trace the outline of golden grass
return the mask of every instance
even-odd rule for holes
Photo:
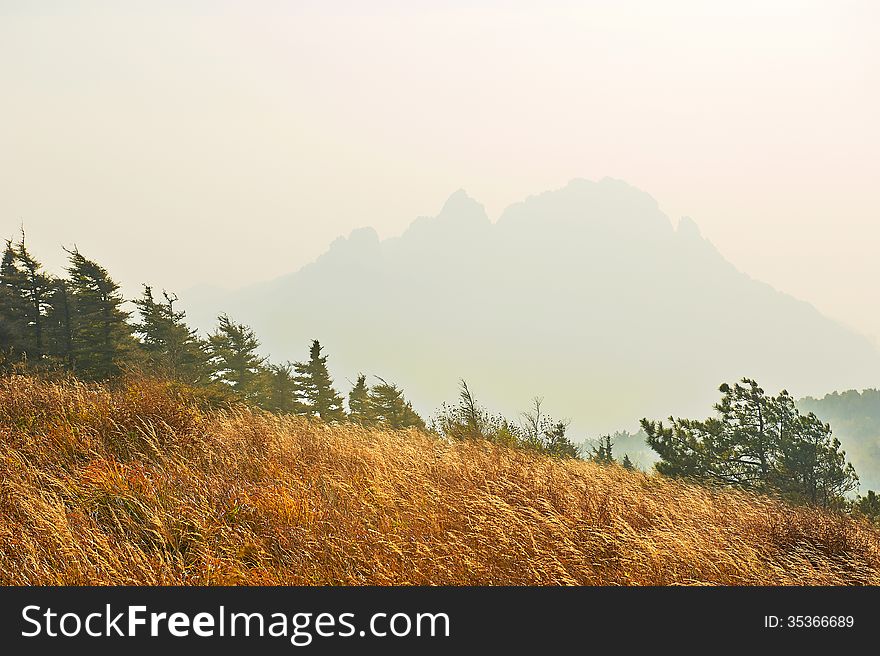
[[[418,432],[391,432],[322,424],[245,409],[204,410],[190,391],[168,383],[145,379],[127,381],[112,389],[69,381],[51,383],[25,377],[0,379],[0,584],[405,584],[527,584],[670,585],[674,584],[819,585],[880,584],[880,533],[868,524],[846,517],[730,491],[716,491],[643,474],[576,461],[561,461],[485,443],[451,442]]]

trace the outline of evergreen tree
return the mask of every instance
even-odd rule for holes
[[[786,391],[778,399],[787,406],[786,410],[795,414],[795,423],[787,430],[780,432],[778,462],[769,479],[769,485],[787,496],[825,507],[840,504],[845,494],[857,487],[858,478],[852,465],[847,462],[839,440],[833,436],[830,425],[821,421],[813,414],[800,415],[794,408],[794,402]]]
[[[265,368],[265,359],[257,354],[260,344],[253,331],[247,325],[235,323],[227,315],[223,314],[218,317],[218,326],[215,332],[209,336],[208,349],[215,374],[215,379],[227,385],[243,399],[253,402],[259,402],[264,398]]]
[[[328,356],[321,356],[322,347],[318,340],[313,340],[310,349],[310,356],[308,362],[295,364],[296,377],[302,398],[309,414],[316,415],[326,422],[333,422],[344,421],[345,417],[343,406],[343,399],[333,387],[326,363]]]
[[[839,503],[845,493],[855,488],[858,479],[830,428],[811,413],[802,416],[791,397],[784,389],[777,397],[769,397],[753,380],[743,379],[741,384],[721,385],[722,399],[715,407],[718,415],[702,421],[670,418],[670,425],[643,419],[641,424],[647,435],[647,443],[662,457],[656,468],[662,474],[696,479],[753,490],[775,492],[790,498],[826,506]]]
[[[135,329],[141,338],[142,345],[152,365],[162,375],[193,384],[202,384],[209,380],[210,368],[205,344],[198,336],[196,331],[188,327],[184,321],[185,313],[174,309],[174,303],[178,300],[175,295],[163,292],[164,301],[157,302],[154,298],[151,287],[144,284],[144,291],[140,299],[134,301],[140,316],[140,322],[135,325]]]
[[[70,261],[68,269],[70,294],[74,299],[71,325],[74,367],[79,376],[96,380],[103,380],[119,374],[124,364],[134,358],[136,344],[127,321],[130,313],[122,309],[123,301],[118,285],[103,267],[83,256],[78,250],[69,251]]]
[[[589,459],[591,461],[600,464],[611,464],[615,462],[613,454],[613,438],[608,434],[600,437],[597,444],[593,446]]]
[[[563,421],[558,421],[553,423],[552,428],[544,433],[544,445],[542,451],[548,455],[561,458],[579,458],[579,453],[578,448],[566,437],[567,423]]]
[[[369,398],[369,391],[366,382],[366,376],[363,374],[359,374],[357,380],[348,395],[349,420],[355,423],[366,426],[372,423],[372,418],[370,413]]]
[[[380,384],[373,386],[368,392],[368,401],[369,415],[371,422],[379,423],[394,429],[402,429],[412,427],[426,429],[425,423],[419,415],[414,411],[410,402],[405,399],[402,390],[395,385],[387,382],[380,378]]]
[[[621,463],[624,469],[631,471],[635,470],[635,467],[628,455],[629,454],[624,454],[624,457]]]
[[[41,360],[45,354],[45,317],[49,308],[48,301],[51,294],[52,284],[51,278],[43,272],[42,266],[28,251],[25,244],[25,236],[23,230],[20,240],[16,247],[15,255],[19,263],[20,295],[23,301],[22,308],[24,314],[23,318],[25,333],[24,347],[29,361],[35,363]]]
[[[24,284],[24,274],[19,265],[17,250],[10,239],[7,238],[0,266],[0,363],[5,369],[18,361],[25,353],[26,302],[23,294]]]
[[[876,494],[874,490],[869,490],[865,496],[859,496],[853,503],[853,511],[857,514],[863,515],[873,522],[880,522],[880,495]]]
[[[74,368],[74,351],[72,318],[74,314],[73,305],[74,300],[69,291],[69,284],[67,280],[54,278],[49,295],[49,308],[46,318],[46,332],[47,348],[50,358],[71,372]]]
[[[270,364],[267,368],[268,383],[267,381],[268,393],[263,406],[269,411],[291,414],[301,414],[305,412],[304,406],[299,400],[300,389],[291,362],[281,364]]]

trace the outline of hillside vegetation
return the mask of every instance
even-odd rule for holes
[[[799,408],[806,412],[812,412],[833,425],[836,433],[846,448],[848,455],[859,474],[863,490],[880,489],[880,389],[866,389],[861,391],[851,390],[830,393],[821,398],[806,397],[798,401]]]
[[[277,415],[240,406],[217,409],[190,387],[149,379],[122,379],[110,387],[67,380],[53,383],[22,375],[0,378],[0,584],[498,584],[665,584],[880,584],[880,532],[858,519],[728,490],[717,491],[656,476],[575,460],[562,460],[479,441],[446,440],[418,430],[386,431]]]

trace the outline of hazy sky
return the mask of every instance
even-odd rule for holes
[[[142,281],[179,290],[204,282],[235,286],[293,271],[325,250],[332,238],[369,224],[383,236],[397,235],[418,215],[435,214],[449,194],[461,187],[483,203],[494,220],[509,203],[578,178],[618,177],[652,194],[673,221],[688,214],[728,258],[749,274],[808,301],[880,342],[880,162],[880,3],[839,1],[451,2],[192,2],[0,1],[0,229],[9,237],[23,221],[33,250],[56,272],[62,263],[61,245],[73,245],[107,266],[131,294]]]

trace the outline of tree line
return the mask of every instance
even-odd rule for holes
[[[164,291],[158,296],[150,285],[144,285],[141,296],[133,301],[135,312],[128,311],[119,287],[106,269],[74,248],[69,250],[65,277],[50,276],[28,249],[23,231],[18,240],[7,239],[0,264],[0,371],[64,372],[89,381],[108,381],[128,371],[141,371],[209,390],[220,400],[240,400],[270,411],[314,416],[328,422],[352,421],[365,425],[383,425],[393,428],[426,427],[398,386],[382,379],[370,386],[365,375],[360,375],[349,395],[350,412],[346,412],[342,395],[335,388],[327,367],[327,358],[318,339],[311,342],[308,359],[302,362],[271,363],[259,353],[260,342],[252,329],[221,314],[215,330],[204,338],[186,324],[184,312],[177,307],[177,295]]]
[[[584,457],[600,464],[615,464],[612,436],[604,436],[585,454],[566,435],[568,423],[547,416],[540,398],[514,422],[478,404],[466,382],[462,380],[457,403],[443,404],[428,424],[417,414],[399,386],[378,377],[373,385],[360,373],[345,400],[332,381],[321,342],[313,339],[306,361],[273,363],[259,353],[260,342],[252,329],[221,313],[215,330],[203,338],[187,324],[176,295],[165,291],[158,296],[148,284],[133,302],[135,313],[127,310],[119,287],[106,269],[74,248],[69,250],[65,277],[50,276],[27,248],[23,231],[18,241],[6,240],[0,267],[0,371],[62,371],[85,380],[105,381],[135,369],[209,390],[222,399],[237,399],[273,412],[312,416],[327,422],[349,421],[365,426],[429,429],[450,439],[482,439],[562,458]],[[857,487],[858,477],[829,426],[811,413],[801,414],[787,391],[771,397],[751,379],[720,387],[721,401],[715,405],[716,416],[703,420],[669,418],[669,423],[641,419],[647,443],[660,457],[655,470],[664,475],[750,490],[823,506],[844,506],[846,495]],[[863,514],[880,518],[880,503],[873,491],[854,502]],[[620,464],[629,469],[633,466],[627,456]]]
[[[260,354],[260,341],[251,328],[221,313],[215,330],[204,338],[186,324],[185,313],[176,306],[179,297],[164,290],[160,295],[145,283],[141,296],[133,300],[134,313],[125,309],[125,299],[106,269],[74,248],[69,251],[65,277],[50,276],[28,249],[23,231],[18,241],[6,240],[0,271],[0,372],[17,371],[70,373],[83,380],[107,382],[129,371],[141,371],[206,390],[220,402],[237,400],[274,412],[317,417],[326,422],[351,422],[364,426],[429,429],[451,439],[484,439],[560,457],[579,457],[578,449],[565,435],[568,423],[551,419],[541,411],[541,401],[536,401],[536,414],[524,413],[522,423],[510,422],[478,405],[464,380],[458,404],[443,405],[428,425],[413,408],[400,387],[377,376],[370,385],[365,374],[359,374],[346,399],[334,386],[320,341],[312,340],[306,361],[273,363]]]

